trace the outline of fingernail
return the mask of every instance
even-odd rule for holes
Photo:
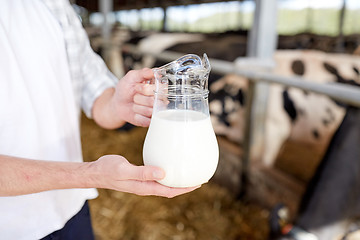
[[[159,170],[155,170],[154,172],[153,170],[153,177],[157,179],[163,179],[165,177],[165,173],[164,172]]]

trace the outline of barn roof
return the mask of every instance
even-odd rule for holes
[[[133,9],[138,9],[154,7],[165,7],[182,5],[199,4],[203,3],[222,2],[226,2],[228,1],[210,0],[113,0],[113,9],[116,11],[120,10]],[[86,8],[88,11],[93,12],[99,11],[99,1],[101,0],[75,0],[76,4]]]

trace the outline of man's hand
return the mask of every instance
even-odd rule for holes
[[[147,195],[153,195],[171,198],[194,190],[201,186],[189,188],[175,188],[167,187],[156,182],[156,180],[160,180],[165,177],[165,173],[161,168],[150,166],[136,166],[129,163],[124,157],[117,155],[106,155],[93,162],[91,167],[95,173],[97,184],[96,182],[97,187],[111,189],[123,192],[126,192],[144,196]]]
[[[154,85],[148,83],[153,81],[154,76],[152,70],[148,68],[145,68],[141,70],[133,70],[128,72],[118,83],[115,89],[106,89],[103,93],[95,102],[93,108],[93,117],[97,124],[105,128],[111,129],[120,127],[126,122],[139,126],[147,127],[150,123],[152,113],[152,109],[154,101]]]

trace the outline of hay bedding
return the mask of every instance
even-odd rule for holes
[[[90,201],[90,206],[96,240],[110,239],[137,240],[224,240],[242,239],[253,240],[263,240],[267,238],[268,226],[268,211],[254,204],[242,202],[233,198],[227,190],[210,181],[199,189],[187,194],[171,199],[156,197],[143,197],[111,190],[99,189],[99,198]],[[85,161],[92,161],[105,154],[121,154],[134,164],[138,165],[142,164],[142,146],[147,130],[143,128],[134,128],[129,131],[112,131],[100,129],[93,121],[82,116],[82,131],[83,153]]]

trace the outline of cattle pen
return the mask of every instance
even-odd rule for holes
[[[249,31],[247,38],[247,57],[241,57],[243,53],[234,48],[234,52],[238,53],[236,60],[225,60],[218,57],[210,58],[211,73],[224,76],[233,75],[246,80],[248,91],[245,95],[245,104],[240,116],[242,123],[235,126],[242,135],[241,143],[232,141],[226,134],[217,136],[220,150],[220,159],[219,166],[214,176],[213,182],[225,188],[229,193],[246,201],[258,203],[267,210],[273,209],[280,201],[289,207],[291,217],[295,217],[304,193],[309,185],[307,184],[322,156],[313,153],[316,157],[312,156],[307,152],[302,154],[305,144],[294,150],[296,143],[282,144],[289,149],[286,154],[280,153],[277,164],[271,165],[266,164],[263,158],[266,154],[265,147],[265,122],[268,117],[267,113],[271,110],[268,103],[270,98],[269,89],[274,86],[286,89],[291,87],[302,92],[303,96],[309,94],[329,97],[334,105],[339,104],[360,107],[360,89],[349,84],[333,82],[320,83],[316,77],[290,76],[282,76],[274,70],[276,66],[275,59],[277,41],[276,24],[276,0],[255,0],[256,4],[253,27]],[[132,60],[144,59],[150,57],[165,63],[170,62],[190,52],[177,49],[156,51],[149,44],[147,49],[120,41],[110,41],[110,26],[105,26],[103,34],[103,58],[108,60],[107,53],[115,52],[120,56],[122,52],[133,57],[128,64],[133,64]],[[202,45],[196,45],[192,49],[199,54],[202,49]],[[122,199],[122,195],[114,193],[115,201]],[[177,224],[176,229],[183,232],[184,225]],[[160,65],[147,65],[143,63],[142,67],[156,67]],[[106,211],[100,214],[112,216],[112,213]],[[359,75],[358,65],[352,69]],[[104,16],[110,10],[105,5]],[[126,215],[126,210],[122,210],[120,215]],[[305,159],[300,166],[298,160]],[[262,221],[257,219],[256,227]],[[307,176],[301,175],[300,171],[305,172]],[[292,171],[298,166],[294,176]],[[193,223],[184,228],[190,229]],[[168,236],[174,236],[173,233],[168,232]],[[167,224],[173,221],[167,218]],[[223,50],[219,46],[218,53]],[[205,46],[203,51],[207,53]],[[120,76],[125,73],[122,70]],[[155,44],[161,45],[160,41]],[[295,157],[289,155],[300,155]],[[265,217],[269,216],[263,212]],[[228,43],[228,47],[233,45]],[[279,125],[279,129],[284,127]],[[148,35],[145,31],[144,36]],[[357,76],[356,81],[360,80]],[[288,160],[287,164],[283,163]],[[225,104],[221,107],[225,108]],[[126,231],[126,227],[122,230]]]
[[[241,60],[241,65],[231,62],[215,59],[209,59],[211,64],[212,71],[221,74],[236,74],[244,77],[250,80],[251,84],[255,85],[259,83],[272,84],[279,84],[284,86],[291,87],[324,95],[329,97],[337,101],[351,105],[356,107],[360,107],[360,89],[354,87],[343,83],[332,83],[324,84],[301,77],[287,77],[269,72],[269,69],[272,65],[260,60],[255,60],[252,58],[243,57]],[[141,51],[134,45],[126,44],[121,46],[121,51],[138,55],[148,55],[165,62],[170,62],[184,55],[186,53],[182,53],[170,51],[164,51],[156,54],[150,51]],[[241,177],[244,184],[241,187],[241,194],[245,194],[246,188],[246,182],[250,173],[249,164],[252,153],[252,146],[244,144],[243,148],[242,169],[242,175]],[[252,131],[248,130],[254,128],[252,124],[254,121],[251,112],[254,111],[254,106],[252,106],[254,96],[248,96],[247,100],[246,123],[244,128],[245,136],[244,142],[252,142]]]
[[[229,74],[235,74],[247,78],[249,80],[249,92],[246,96],[245,119],[245,123],[242,130],[244,135],[241,154],[236,154],[241,165],[238,178],[239,184],[229,188],[239,196],[246,196],[268,207],[274,206],[281,196],[274,200],[269,200],[268,196],[272,193],[270,189],[275,189],[282,194],[290,196],[287,200],[281,199],[290,207],[293,216],[297,210],[301,194],[305,191],[304,187],[273,168],[266,167],[262,161],[262,156],[265,142],[264,137],[265,120],[267,108],[265,107],[268,100],[269,84],[276,84],[322,95],[327,96],[336,101],[356,107],[360,107],[360,89],[350,85],[342,83],[318,83],[313,79],[309,79],[298,76],[282,76],[271,72],[274,65],[272,58],[275,51],[276,41],[276,33],[274,19],[277,10],[272,6],[276,6],[275,1],[257,1],[257,4],[253,28],[248,39],[248,56],[238,58],[233,62],[210,58],[212,72],[224,75]],[[123,52],[133,54],[137,56],[150,56],[158,60],[165,62],[170,62],[184,55],[185,53],[170,51],[163,51],[159,53],[155,53],[150,50],[139,50],[136,45],[125,44],[117,47]],[[268,190],[253,190],[250,194],[248,189],[259,183],[267,185]],[[231,149],[236,149],[236,146],[228,148],[228,143],[220,142],[220,148]],[[267,8],[267,12],[261,9]],[[223,175],[228,176],[229,172]]]

